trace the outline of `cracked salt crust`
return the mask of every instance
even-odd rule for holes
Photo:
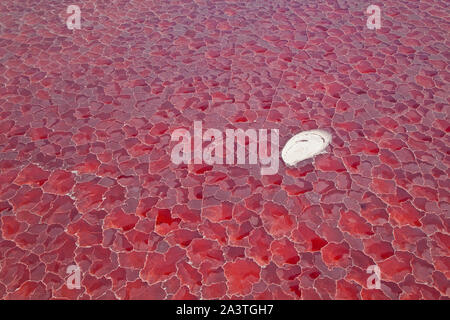
[[[313,157],[318,154],[323,153],[323,150],[328,146],[332,139],[332,135],[327,132],[322,130],[311,130],[298,133],[287,142],[284,147],[281,155],[284,162],[289,166],[293,166],[300,162],[309,158]]]

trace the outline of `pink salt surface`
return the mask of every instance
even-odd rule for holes
[[[11,0],[0,3],[0,299],[448,299],[450,271],[449,162],[449,10],[447,1],[270,1],[33,1]],[[192,128],[194,121],[202,121],[204,128],[280,129],[280,145],[300,131],[319,128],[334,135],[327,152],[290,169],[281,164],[277,175],[261,177],[259,165],[173,165],[170,160],[170,135],[176,128]],[[367,30],[365,10],[369,4],[379,4],[382,14],[382,29]],[[78,3],[82,14],[82,30],[66,29],[66,7]],[[368,289],[366,267],[376,264],[381,268],[381,290]],[[81,268],[81,289],[68,290],[66,268],[75,264]]]

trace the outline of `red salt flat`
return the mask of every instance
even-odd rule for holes
[[[52,2],[18,11],[23,2],[12,0],[0,2],[3,32],[0,41],[0,265],[0,299],[443,299],[450,299],[449,178],[448,46],[444,34],[448,27],[443,3],[427,0],[419,3],[387,1],[380,4],[382,29],[367,30],[364,8],[350,3],[290,1],[238,2],[166,1],[155,3],[125,2],[102,6],[91,0],[81,3],[81,30],[66,29],[66,6]],[[274,175],[261,175],[260,164],[173,164],[171,134],[180,127],[192,133],[194,121],[201,121],[205,129],[278,129],[280,149],[297,132],[318,129],[331,133],[332,141],[324,153],[287,168],[280,158],[279,168]],[[81,289],[68,289],[67,266],[80,266]],[[367,267],[377,265],[381,272],[381,289],[369,289]]]
[[[231,294],[247,294],[251,292],[251,285],[259,280],[260,276],[260,269],[258,265],[251,260],[245,259],[239,259],[234,262],[229,262],[224,265],[224,269],[225,275],[230,285]]]

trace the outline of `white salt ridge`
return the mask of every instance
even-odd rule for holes
[[[289,166],[293,166],[302,161],[310,158],[314,156],[323,152],[332,140],[331,134],[325,131],[316,129],[298,133],[289,140],[284,147],[281,154],[283,161]]]

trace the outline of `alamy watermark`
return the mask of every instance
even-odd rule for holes
[[[261,166],[261,175],[268,175],[277,174],[279,167],[279,129],[270,129],[270,153],[269,148],[268,129],[248,129],[245,131],[242,129],[226,129],[224,135],[222,131],[215,129],[208,129],[203,133],[202,121],[195,121],[193,133],[193,151],[192,148],[192,138],[191,133],[187,130],[182,128],[174,130],[171,136],[171,141],[179,141],[172,150],[171,155],[171,161],[178,165],[182,163],[189,164],[200,164],[205,163],[209,165],[218,164],[246,164],[246,139],[248,139],[248,164],[258,164],[258,159]],[[203,148],[203,142],[210,142],[207,146]],[[237,153],[235,158],[235,148]]]
[[[380,268],[376,265],[371,265],[367,268],[366,272],[369,274],[372,274],[368,277],[367,282],[367,288],[370,289],[381,289],[381,273]]]
[[[368,29],[372,30],[375,29],[380,29],[381,27],[381,10],[379,6],[375,5],[371,5],[367,8],[366,12],[369,16],[366,23]]]
[[[66,25],[69,30],[80,29],[81,29],[81,11],[79,6],[75,5],[69,5],[66,10],[67,14],[72,14],[67,18],[66,22]]]
[[[66,283],[67,287],[71,290],[74,289],[80,289],[81,287],[81,273],[80,268],[76,265],[71,265],[67,267],[66,272],[69,276]]]
[[[81,8],[77,5],[69,5],[66,10],[67,14],[70,14],[66,21],[67,28],[70,30],[81,29]],[[381,10],[379,6],[375,5],[370,5],[366,10],[366,12],[369,16],[366,22],[367,28],[371,30],[377,29],[377,30],[381,28]]]

